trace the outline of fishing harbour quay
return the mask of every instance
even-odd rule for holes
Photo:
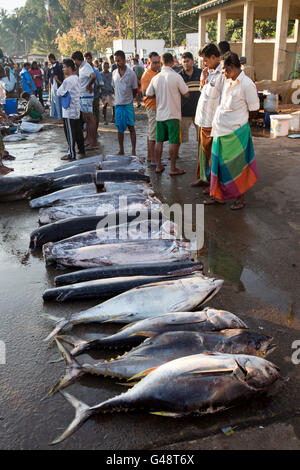
[[[225,281],[223,287],[206,306],[235,313],[252,331],[271,337],[278,347],[266,358],[279,367],[281,378],[276,385],[280,390],[270,396],[257,398],[225,411],[197,417],[190,416],[174,418],[150,414],[140,411],[100,415],[85,423],[81,429],[58,446],[64,449],[161,449],[242,448],[247,445],[255,448],[263,438],[269,447],[288,446],[299,449],[299,401],[299,366],[292,363],[292,345],[299,337],[299,295],[296,288],[298,277],[297,222],[297,184],[292,195],[289,189],[297,179],[297,144],[287,139],[272,141],[256,136],[255,145],[262,178],[260,190],[253,192],[247,213],[234,214],[221,208],[205,212],[205,244],[197,260],[204,263],[204,275]],[[42,341],[51,333],[51,324],[45,318],[45,314],[66,318],[99,303],[95,298],[62,302],[42,302],[43,293],[54,287],[54,277],[64,274],[51,265],[46,267],[40,249],[28,251],[30,233],[37,228],[38,210],[30,208],[27,200],[1,202],[1,336],[6,346],[6,364],[0,366],[0,374],[3,391],[1,402],[0,440],[2,448],[29,449],[49,449],[49,443],[65,430],[74,417],[74,410],[58,393],[42,401],[49,391],[65,373],[65,362],[49,363],[60,358],[56,344]],[[61,165],[59,158],[63,150],[63,142],[58,127],[45,127],[35,140],[11,144],[9,148],[20,156],[15,163],[15,174],[46,173]],[[66,391],[91,406],[123,393],[127,389],[115,379],[85,375],[77,379]],[[198,202],[201,198],[200,191],[187,189],[185,175],[176,186],[168,175],[163,175],[161,180],[146,166],[146,174],[150,175],[153,192],[158,199],[169,204],[176,202],[181,204]],[[77,326],[61,334],[87,340],[95,339],[96,335],[114,335],[123,325],[89,323]],[[75,357],[79,364],[93,363],[122,355],[120,351],[95,349]],[[109,128],[101,133],[101,154],[117,153]],[[191,142],[182,150],[181,163],[187,171],[194,163],[190,156]],[[138,135],[144,135],[146,124],[142,115],[138,117]],[[58,143],[51,152],[45,143],[52,138]],[[230,436],[225,435],[221,430],[230,426],[235,432]],[[143,147],[138,145],[138,155],[143,155]],[[273,442],[279,431],[281,442]],[[63,348],[71,350],[70,344],[63,343]]]

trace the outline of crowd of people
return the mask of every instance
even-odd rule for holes
[[[60,65],[53,53],[48,56],[50,67],[42,72],[37,62],[25,63],[20,73],[23,89],[21,97],[28,102],[22,117],[27,115],[36,120],[41,119],[43,112],[43,90],[46,86],[44,78],[46,74],[50,92],[50,116],[62,120],[69,151],[62,159],[71,160],[76,158],[76,145],[81,158],[89,150],[98,149],[97,132],[100,119],[100,98],[102,102],[102,112],[105,124],[107,124],[107,107],[112,108],[112,120],[118,129],[119,154],[124,156],[124,132],[129,129],[132,155],[136,155],[135,111],[134,100],[138,109],[143,99],[148,119],[147,160],[159,175],[166,169],[162,161],[163,143],[169,141],[170,176],[183,175],[185,171],[177,166],[180,145],[188,142],[191,125],[196,127],[198,146],[196,180],[191,183],[192,187],[203,187],[203,192],[207,197],[205,204],[225,204],[226,200],[236,200],[231,206],[233,210],[244,208],[244,194],[257,181],[257,173],[248,114],[259,110],[259,99],[254,81],[253,70],[247,70],[246,59],[230,51],[229,43],[224,41],[218,45],[211,43],[199,51],[203,68],[198,68],[191,52],[182,53],[181,64],[168,52],[161,55],[152,51],[146,61],[137,55],[128,58],[122,50],[117,51],[106,60],[93,58],[91,52],[76,51]],[[14,75],[11,71],[0,67],[0,78],[5,84],[6,96],[12,96]]]

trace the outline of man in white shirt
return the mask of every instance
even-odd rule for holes
[[[180,134],[181,110],[181,96],[189,98],[189,91],[188,87],[181,76],[173,70],[174,59],[171,53],[163,53],[162,58],[163,66],[160,73],[153,77],[146,91],[146,96],[151,97],[155,96],[157,109],[156,112],[156,138],[155,153],[157,165],[156,172],[160,173],[165,170],[161,163],[162,150],[164,141],[169,141],[169,147],[171,162],[171,166],[170,175],[176,175],[185,174],[184,170],[176,168],[176,161],[181,140]]]
[[[94,87],[94,83],[96,79],[96,75],[91,65],[87,63],[84,59],[83,54],[79,51],[77,51],[72,54],[72,59],[75,63],[78,69],[79,74],[80,88],[80,109],[82,113],[83,118],[87,125],[86,148],[87,150],[91,150],[98,149],[96,121],[93,112]]]
[[[195,123],[198,127],[198,160],[196,174],[196,181],[190,184],[194,187],[203,186],[209,186],[211,161],[211,152],[213,139],[211,135],[212,125],[213,119],[220,100],[224,79],[222,72],[222,67],[220,63],[220,52],[216,45],[212,43],[204,47],[199,53],[203,60],[204,68],[201,78],[201,93],[196,110]],[[209,188],[205,188],[204,194],[209,194]]]
[[[119,151],[119,155],[124,155],[124,133],[128,126],[130,134],[132,149],[132,155],[136,155],[136,134],[134,126],[135,124],[135,117],[133,104],[133,100],[137,93],[138,84],[137,83],[137,77],[134,71],[129,68],[126,64],[126,58],[123,51],[116,51],[115,56],[115,61],[117,65],[117,69],[113,71],[112,78],[113,86],[115,90],[115,124],[118,129]]]
[[[81,90],[79,78],[76,73],[76,68],[74,62],[70,59],[65,59],[63,62],[63,69],[66,77],[57,92],[58,96],[60,96],[62,100],[62,109],[64,124],[64,129],[68,145],[68,154],[60,159],[65,160],[75,160],[76,158],[75,144],[77,143],[78,149],[81,157],[85,155],[84,140],[80,118],[80,90]],[[66,100],[66,94],[69,94],[70,102],[66,104],[64,102],[64,97]]]

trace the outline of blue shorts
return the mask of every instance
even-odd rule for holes
[[[118,132],[124,134],[124,133],[128,126],[132,126],[132,128],[135,124],[135,117],[133,103],[129,103],[131,104],[123,105],[116,105],[115,108],[115,124],[118,129]]]
[[[80,97],[80,111],[83,113],[89,114],[93,114],[93,102],[94,96],[92,95],[93,96],[88,96]]]

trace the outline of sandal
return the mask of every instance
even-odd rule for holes
[[[209,198],[211,199],[205,200],[202,202],[206,205],[211,205],[216,204],[223,205],[227,203],[225,201],[221,201],[213,198]]]
[[[233,210],[239,210],[244,208],[245,207],[245,203],[243,202],[236,202],[230,206],[230,209]]]

